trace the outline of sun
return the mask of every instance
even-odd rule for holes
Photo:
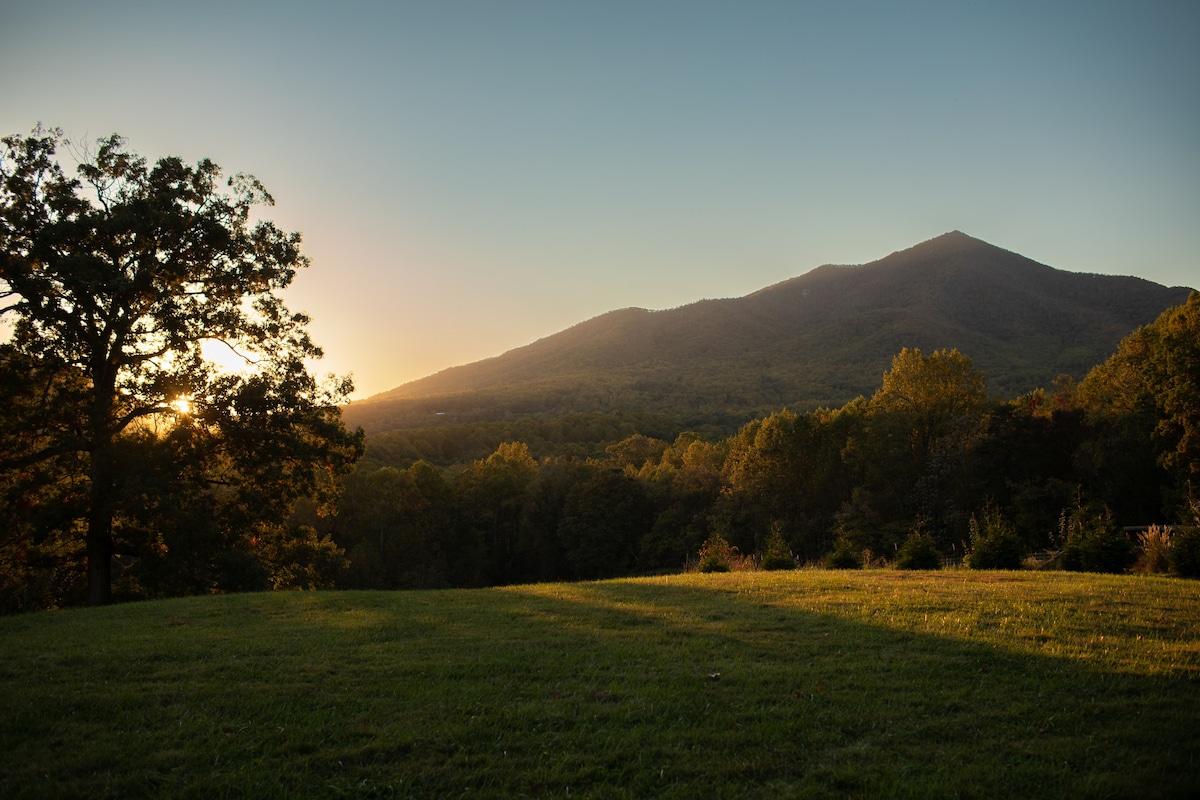
[[[191,394],[181,394],[169,401],[168,405],[177,415],[189,415],[192,411],[193,399]]]

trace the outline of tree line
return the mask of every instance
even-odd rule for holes
[[[958,350],[899,352],[876,393],[838,408],[799,413],[783,410],[751,422],[727,438],[708,439],[686,432],[669,441],[637,432],[607,446],[603,455],[533,455],[525,442],[504,442],[486,457],[440,469],[424,461],[386,465],[375,459],[347,478],[337,515],[306,520],[346,550],[348,565],[335,580],[339,586],[366,588],[487,585],[532,581],[595,578],[680,569],[715,540],[741,554],[763,557],[782,546],[795,563],[838,562],[850,565],[904,559],[915,551],[958,560],[973,551],[976,565],[1019,567],[1027,554],[1048,550],[1066,568],[1119,571],[1131,567],[1138,555],[1130,526],[1195,526],[1200,462],[1200,295],[1193,293],[1188,302],[1128,336],[1113,356],[1078,383],[1064,375],[1051,386],[1008,400],[989,399],[983,374]]]

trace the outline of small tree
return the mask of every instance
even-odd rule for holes
[[[1195,578],[1200,578],[1200,527],[1194,526],[1174,528],[1172,535],[1172,544],[1170,554],[1170,564],[1175,573],[1182,577]]]
[[[824,562],[827,569],[863,569],[863,558],[861,553],[847,537],[841,535],[835,542],[833,550],[827,554]]]
[[[1003,517],[999,509],[989,505],[984,508],[980,517],[972,515],[970,522],[971,549],[966,559],[967,566],[972,569],[986,569],[1015,570],[1021,567],[1024,554],[1024,545],[1014,526]]]
[[[905,570],[933,570],[940,569],[942,565],[942,557],[931,535],[918,529],[909,534],[899,549],[896,559],[896,567]]]
[[[733,547],[719,533],[713,532],[700,549],[698,567],[700,572],[708,573],[715,572],[728,572],[732,570],[737,556],[737,548]]]
[[[1192,499],[1190,503],[1191,520],[1192,524],[1177,527],[1173,530],[1170,557],[1171,568],[1181,577],[1200,578],[1200,500]]]
[[[1117,527],[1108,508],[1100,510],[1086,506],[1081,496],[1073,509],[1064,509],[1060,518],[1059,537],[1061,544],[1059,563],[1063,569],[1074,571],[1113,573],[1124,572],[1132,563],[1135,557],[1133,544],[1125,533]]]
[[[772,532],[767,541],[761,564],[762,570],[788,570],[795,569],[797,565],[796,560],[783,537],[780,526],[773,526]]]

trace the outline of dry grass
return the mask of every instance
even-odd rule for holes
[[[1133,571],[1142,574],[1165,574],[1170,572],[1171,566],[1170,558],[1171,548],[1171,528],[1154,525],[1138,535],[1138,547],[1141,552]]]

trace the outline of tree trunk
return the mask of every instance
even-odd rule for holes
[[[108,605],[112,598],[112,560],[114,552],[112,533],[113,509],[113,460],[109,445],[96,448],[92,453],[90,474],[91,482],[91,498],[86,539],[87,574],[88,580],[88,606]]]
[[[89,522],[87,540],[88,605],[93,606],[105,605],[111,602],[112,596],[111,582],[112,568],[113,544],[111,536],[111,519],[106,529],[98,530],[94,516]]]

